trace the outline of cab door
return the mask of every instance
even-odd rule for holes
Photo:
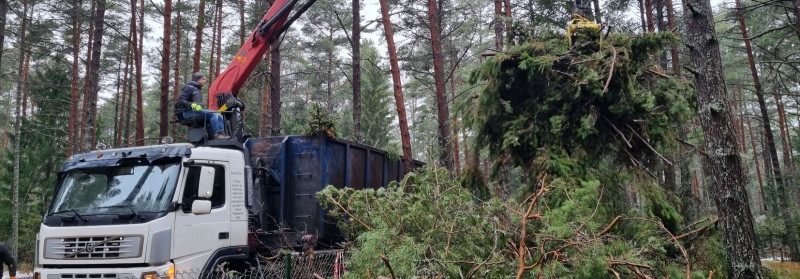
[[[176,265],[182,270],[189,269],[198,269],[202,268],[209,256],[218,248],[230,246],[230,189],[231,185],[230,176],[230,167],[228,162],[220,161],[201,161],[197,160],[183,168],[184,181],[180,197],[181,206],[176,212],[174,239],[172,255]],[[211,167],[214,171],[213,191],[210,198],[198,198],[197,192],[201,175],[200,175],[202,167]],[[192,214],[192,204],[199,200],[211,200],[211,211],[207,214]]]

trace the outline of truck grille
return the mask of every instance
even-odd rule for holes
[[[44,257],[50,259],[115,259],[139,257],[141,254],[142,236],[93,236],[91,237],[78,237],[56,238],[50,238],[46,240]],[[76,278],[108,278],[106,277],[73,277]]]
[[[115,274],[59,274],[61,275],[57,278],[60,279],[89,279],[93,278],[104,279],[117,279],[119,275]]]

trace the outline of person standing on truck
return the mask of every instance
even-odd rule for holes
[[[200,103],[202,103],[202,88],[207,82],[206,76],[199,72],[192,75],[192,79],[183,87],[179,96],[175,103],[175,113],[180,118],[185,119],[202,118],[209,123],[215,139],[226,140],[231,138],[224,133],[224,117],[219,113],[211,110],[203,109]]]
[[[0,277],[2,276],[3,270],[3,265],[8,266],[10,278],[15,279],[16,277],[16,264],[14,259],[12,256],[8,247],[1,243],[0,244]]]

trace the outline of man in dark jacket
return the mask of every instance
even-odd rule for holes
[[[203,109],[200,103],[202,103],[202,88],[207,82],[206,77],[201,73],[195,73],[192,77],[192,81],[189,82],[183,87],[179,96],[175,103],[175,113],[180,115],[183,119],[204,118],[210,125],[215,138],[216,139],[227,139],[231,138],[224,133],[224,119],[220,113],[211,110]]]
[[[3,244],[0,244],[0,277],[2,277],[4,263],[7,267],[8,266],[10,278],[12,279],[16,279],[16,265],[15,261],[10,252],[9,248]]]

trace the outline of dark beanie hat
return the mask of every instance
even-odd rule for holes
[[[205,78],[205,75],[199,72],[193,74],[192,79],[194,81],[196,81],[200,79]]]

